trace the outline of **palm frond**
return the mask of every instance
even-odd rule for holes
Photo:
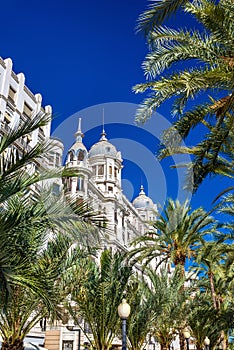
[[[156,26],[161,24],[164,20],[168,18],[174,13],[181,7],[186,4],[187,0],[151,0],[151,4],[149,5],[147,10],[142,14],[139,17],[138,21],[137,30],[145,31],[145,35],[146,34],[150,31]]]

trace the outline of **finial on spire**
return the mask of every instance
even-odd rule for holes
[[[79,118],[78,123],[78,129],[76,133],[75,132],[76,142],[82,142],[82,137],[83,139],[84,135],[81,130],[81,122],[82,118]]]
[[[141,184],[140,191],[139,195],[145,195],[143,184],[142,186]]]
[[[102,131],[100,141],[105,140],[103,141],[107,140],[105,131],[104,126],[104,109],[103,107],[102,122]]]

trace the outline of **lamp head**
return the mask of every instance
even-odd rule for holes
[[[204,344],[208,346],[210,345],[210,339],[206,336],[204,340]]]
[[[189,339],[190,337],[190,333],[186,328],[183,332],[183,334],[185,338],[185,339]]]
[[[121,319],[124,320],[128,318],[130,313],[130,306],[126,301],[126,299],[123,299],[121,304],[119,304],[118,309],[118,314]]]

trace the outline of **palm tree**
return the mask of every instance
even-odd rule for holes
[[[220,296],[217,290],[215,290],[215,280],[220,273],[225,269],[227,258],[233,250],[232,246],[223,242],[225,240],[225,236],[221,234],[218,240],[204,242],[203,246],[202,246],[197,255],[195,264],[198,265],[194,268],[198,273],[201,272],[203,276],[207,275],[209,282],[209,286],[212,302],[213,300],[213,306],[215,309],[219,309],[220,301]],[[227,271],[227,269],[225,274],[227,278]]]
[[[222,343],[222,348],[226,350],[228,342],[228,333],[231,327],[232,321],[229,314],[231,310],[230,309],[233,304],[233,296],[234,288],[233,279],[234,281],[233,247],[229,244],[213,242],[206,242],[206,243],[199,253],[197,259],[198,266],[197,270],[202,272],[202,276],[199,281],[197,286],[205,294],[206,298],[205,303],[208,308],[207,314],[209,319],[216,320],[220,327],[210,326],[204,315],[203,322],[198,314],[198,319],[200,318],[200,322],[195,326],[202,330],[204,328],[202,322],[207,323],[207,327],[210,327],[215,333],[216,343]],[[200,313],[204,312],[205,308],[203,304],[200,307]],[[202,337],[205,335],[202,332]],[[210,301],[208,298],[209,295]]]
[[[67,295],[64,280],[69,270],[77,266],[77,260],[82,257],[76,243],[86,224],[76,217],[76,221],[69,207],[64,206],[64,201],[50,195],[45,203],[45,197],[34,197],[15,195],[3,203],[0,212],[0,227],[2,239],[0,243],[0,254],[1,268],[6,269],[5,274],[1,274],[1,279],[6,285],[1,285],[0,294],[0,331],[3,341],[2,347],[6,349],[23,349],[23,339],[33,326],[45,315],[53,320],[60,317],[59,305]]]
[[[20,125],[16,126],[7,134],[2,135],[0,141],[0,225],[1,239],[0,246],[1,250],[0,257],[0,272],[1,292],[7,297],[10,292],[10,286],[9,282],[20,283],[19,276],[14,274],[18,271],[18,261],[14,259],[15,254],[14,250],[17,243],[18,230],[27,234],[27,230],[30,230],[30,225],[35,225],[34,216],[43,224],[40,228],[36,227],[39,233],[45,226],[48,230],[53,220],[53,227],[57,224],[57,229],[60,227],[69,232],[73,231],[75,237],[84,245],[97,245],[97,239],[98,235],[96,226],[103,222],[103,218],[95,213],[88,207],[88,203],[78,203],[73,199],[66,199],[61,196],[55,200],[48,197],[48,193],[38,196],[38,189],[42,194],[42,180],[50,179],[55,177],[59,178],[64,174],[71,175],[69,169],[64,170],[63,167],[50,171],[43,168],[35,168],[36,162],[46,156],[47,152],[51,149],[52,145],[49,140],[19,152],[15,144],[21,138],[48,123],[49,119],[48,115],[40,113],[34,116],[29,120],[25,121],[21,121]],[[34,209],[39,199],[38,208],[41,206],[42,210],[35,213]],[[28,288],[29,284],[29,280],[24,280],[21,273],[21,283],[25,282]],[[40,187],[33,190],[31,186],[40,183]],[[81,232],[82,225],[84,233],[78,237],[76,232]],[[28,201],[30,195],[34,198],[33,202]],[[87,224],[92,223],[97,225],[90,226],[87,230]],[[32,206],[31,210],[25,211],[27,206]],[[44,217],[37,217],[40,211]],[[76,226],[79,221],[79,227]],[[21,236],[23,243],[23,236]]]
[[[142,280],[137,281],[131,285],[128,291],[128,302],[131,307],[131,312],[128,318],[127,323],[127,335],[129,343],[128,348],[131,348],[133,350],[139,350],[146,346],[147,337],[150,333],[152,328],[152,324],[153,318],[156,314],[154,297],[153,297],[148,284],[143,278]],[[152,307],[154,304],[154,308]]]
[[[152,269],[147,269],[147,274],[149,278],[149,292],[151,296],[151,300],[150,307],[152,308],[153,316],[151,324],[151,334],[155,336],[161,347],[161,350],[165,350],[170,348],[170,345],[175,338],[176,334],[180,334],[182,331],[186,322],[186,301],[189,295],[189,288],[184,288],[185,279],[181,277],[181,271],[177,267],[171,275],[165,270],[161,270],[161,274],[157,273]]]
[[[40,191],[32,191],[32,186],[44,179],[62,176],[63,168],[50,172],[42,168],[36,170],[34,166],[37,159],[45,156],[45,152],[51,148],[48,140],[20,153],[14,145],[19,138],[31,132],[39,127],[47,124],[49,118],[45,115],[37,115],[29,121],[21,124],[7,135],[2,136],[0,142],[0,232],[1,236],[0,247],[0,332],[3,339],[3,347],[22,349],[24,337],[29,331],[45,314],[52,319],[59,316],[58,304],[62,301],[66,292],[65,284],[63,283],[65,271],[69,271],[76,262],[78,255],[72,253],[77,245],[77,241],[83,248],[94,242],[97,247],[97,230],[94,225],[90,227],[89,222],[98,223],[102,218],[95,216],[87,206],[87,203],[78,203],[72,199],[68,201],[62,194],[56,198],[48,192],[43,192],[40,184]],[[35,172],[27,171],[28,167]],[[90,249],[86,254],[90,254]],[[58,287],[63,285],[63,289]]]
[[[188,320],[187,320],[191,334],[194,339],[196,349],[201,350],[204,348],[204,342],[206,335],[210,340],[210,347],[213,348],[217,345],[220,335],[222,328],[222,318],[217,311],[210,302],[210,298],[208,294],[204,293],[199,293],[197,289],[196,295],[193,299],[189,301],[188,310]]]
[[[187,259],[190,260],[195,258],[200,247],[204,242],[204,237],[214,231],[215,220],[204,211],[201,207],[193,211],[191,211],[188,201],[182,204],[177,200],[175,201],[169,199],[163,212],[153,224],[155,231],[149,233],[136,239],[133,243],[137,247],[131,252],[131,256],[135,256],[146,264],[151,260],[158,258],[157,267],[166,262],[170,262],[181,269],[182,274],[184,274],[185,264]]]
[[[192,154],[192,162],[186,165],[189,173],[187,187],[195,192],[202,180],[209,174],[219,174],[233,177],[233,148],[234,134],[233,130],[234,117],[233,112],[234,106],[233,75],[234,61],[233,32],[234,26],[233,15],[233,2],[229,0],[222,0],[218,3],[208,0],[203,0],[195,2],[184,1],[169,1],[169,11],[183,4],[184,12],[193,16],[204,27],[204,31],[198,30],[183,30],[171,29],[164,26],[151,27],[147,35],[149,46],[149,52],[143,64],[144,71],[148,81],[134,86],[134,91],[140,93],[150,90],[151,96],[145,99],[137,111],[136,118],[137,122],[145,122],[157,108],[170,98],[174,101],[172,112],[178,118],[170,129],[164,133],[160,158],[179,153]],[[154,2],[148,14],[141,16],[142,24],[147,26],[151,20],[160,17],[160,11],[165,12],[168,2]],[[186,138],[194,128],[198,128],[199,134],[203,133],[202,140],[197,142],[193,147],[187,147],[181,146],[181,141]],[[197,103],[191,108],[191,100],[195,100],[201,92],[204,96],[203,103]],[[178,68],[178,64],[184,62],[184,69]],[[209,96],[214,90],[213,97]]]
[[[90,343],[98,350],[107,350],[111,347],[114,336],[119,333],[120,325],[120,320],[118,316],[117,309],[121,301],[124,291],[126,291],[129,280],[132,274],[132,267],[126,261],[124,254],[117,252],[113,254],[110,250],[106,250],[101,253],[100,259],[100,263],[89,259],[83,263],[83,275],[87,277],[84,282],[71,290],[72,303],[67,305],[67,307],[75,323],[79,325],[81,329],[85,332],[81,319],[85,320],[89,325],[93,336],[93,343],[90,339]],[[74,301],[76,305],[74,308]]]

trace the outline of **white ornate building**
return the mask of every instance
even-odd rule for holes
[[[121,183],[122,158],[120,153],[113,144],[108,141],[104,129],[98,142],[93,145],[88,152],[83,142],[83,135],[81,129],[81,119],[79,119],[78,131],[75,134],[75,142],[69,150],[65,162],[65,166],[74,170],[75,176],[64,179],[64,186],[65,194],[75,196],[78,198],[88,199],[91,206],[99,212],[104,214],[107,220],[107,228],[106,232],[107,240],[106,245],[113,247],[117,247],[121,249],[127,249],[130,243],[133,239],[149,230],[149,226],[148,222],[155,220],[157,208],[153,202],[144,192],[143,187],[141,187],[139,195],[132,203],[127,199],[122,190]]]
[[[74,170],[75,176],[63,179],[63,185],[61,180],[52,180],[53,192],[60,192],[63,188],[67,196],[71,195],[81,199],[87,199],[93,208],[105,215],[107,222],[104,245],[114,249],[127,250],[131,241],[136,237],[143,234],[150,229],[149,222],[155,220],[157,208],[151,199],[147,197],[142,186],[138,197],[131,203],[123,193],[121,185],[121,173],[123,160],[120,153],[113,144],[108,141],[104,129],[99,140],[88,151],[83,143],[83,135],[81,129],[81,118],[75,137],[75,142],[71,147],[66,157],[65,166]],[[37,113],[45,113],[51,116],[52,110],[51,106],[42,107],[42,94],[33,94],[25,84],[25,77],[23,73],[15,74],[12,69],[12,62],[9,58],[4,60],[0,57],[0,137],[18,126],[21,120],[27,120]],[[45,346],[50,350],[73,350],[77,348],[82,349],[81,344],[85,342],[84,334],[79,337],[80,333],[68,331],[65,326],[56,327],[45,330],[40,325],[30,332],[26,340],[36,344],[41,344],[45,342]],[[39,143],[51,138],[50,134],[51,122],[47,125],[38,129],[16,141],[12,147],[19,153],[29,149]],[[63,143],[56,138],[52,138],[54,146],[52,151],[41,161],[35,162],[34,167],[52,168],[61,165],[63,150]]]

